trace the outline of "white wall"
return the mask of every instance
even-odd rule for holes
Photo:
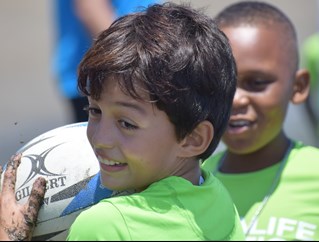
[[[67,109],[59,94],[59,92],[50,73],[50,59],[52,51],[53,38],[51,1],[35,0],[28,1],[8,0],[0,0],[0,27],[1,31],[0,48],[0,84],[1,82],[0,95],[1,99],[0,104],[0,159],[1,163],[7,160],[15,151],[32,138],[50,129],[64,124],[68,122],[68,116]]]

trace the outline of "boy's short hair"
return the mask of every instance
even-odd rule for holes
[[[285,46],[288,48],[287,51],[282,51],[289,54],[289,58],[291,61],[292,67],[295,72],[299,66],[299,56],[297,34],[295,28],[293,24],[287,15],[278,8],[268,3],[259,1],[242,1],[230,5],[223,9],[215,18],[216,23],[220,28],[229,27],[236,27],[244,25],[251,26],[258,26],[262,25],[267,27],[271,29],[275,27],[279,27],[282,29],[282,33],[281,37],[278,35],[281,39],[284,35]]]
[[[139,93],[141,89],[146,92],[151,101],[160,110],[165,112],[174,126],[177,139],[181,140],[191,133],[200,122],[207,120],[214,125],[214,137],[208,149],[197,158],[206,159],[215,150],[226,127],[229,119],[233,98],[236,88],[236,64],[227,37],[217,27],[213,19],[185,5],[179,5],[172,3],[165,3],[150,6],[142,11],[119,18],[107,29],[100,34],[91,48],[86,54],[79,66],[78,84],[80,91],[94,99],[99,100],[104,82],[111,78],[118,80],[123,92],[128,94],[137,99],[145,99]]]

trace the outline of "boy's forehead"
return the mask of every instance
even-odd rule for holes
[[[235,40],[236,44],[240,43],[244,43],[247,45],[263,46],[269,48],[279,48],[280,53],[288,58],[292,62],[298,61],[297,48],[296,44],[295,39],[290,37],[283,25],[275,25],[271,26],[267,24],[259,23],[253,24],[239,24],[235,26],[225,26],[220,29],[225,32],[226,36],[230,39],[233,45]],[[295,65],[295,63],[292,64]]]
[[[291,73],[295,71],[295,67],[296,57],[294,56],[295,52],[293,45],[286,35],[278,27],[270,28],[267,26],[241,25],[234,27],[226,27],[222,29],[230,41],[234,54],[236,60],[241,62],[236,65],[242,70],[246,68],[255,68],[259,70],[259,67],[263,66],[263,68],[270,69],[274,68],[279,65],[282,69]]]
[[[254,41],[258,36],[258,28],[253,26],[243,25],[244,26],[232,27],[226,27],[222,29],[226,34],[227,36],[233,40],[237,41],[241,41],[249,43],[249,42],[253,43]]]
[[[260,24],[240,24],[242,25],[231,26],[227,26],[221,27],[221,30],[225,32],[229,39],[229,34],[231,34],[231,37],[236,40],[244,40],[248,42],[252,40],[257,38],[262,35],[264,36],[268,36],[271,38],[275,38],[278,40],[275,42],[287,42],[287,40],[291,38],[287,35],[282,27],[277,25],[272,26]]]
[[[133,86],[130,88],[128,88],[125,81],[123,77],[119,75],[114,75],[116,76],[110,76],[104,79],[103,86],[103,90],[105,93],[110,92],[114,92],[121,93],[129,97],[129,98],[136,99],[140,101],[149,101],[150,99],[149,91],[142,85],[141,81],[137,80],[133,81]]]

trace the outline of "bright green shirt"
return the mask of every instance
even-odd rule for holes
[[[239,217],[231,199],[224,187],[211,173],[203,171],[204,183],[199,186],[195,186],[188,181],[180,177],[169,177],[150,185],[147,189],[142,192],[126,196],[114,197],[103,200],[89,209],[81,213],[72,225],[69,233],[68,240],[140,240],[138,241],[152,240],[244,240],[243,232],[241,226]]]
[[[279,182],[273,194],[271,194],[259,216],[256,217],[256,222],[252,224],[252,220],[257,210],[261,208],[262,201],[267,194],[279,169],[280,163],[259,171],[239,174],[227,174],[216,171],[216,177],[221,180],[230,193],[237,208],[242,221],[243,228],[245,233],[251,225],[251,227],[246,239],[258,241],[271,240],[319,240],[319,149],[309,146],[305,146],[300,142],[296,142],[288,157],[286,165],[281,174]],[[211,156],[203,164],[203,168],[213,172],[215,171],[219,160],[224,152]]]

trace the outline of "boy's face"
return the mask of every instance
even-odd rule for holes
[[[88,139],[99,161],[100,167],[102,184],[108,188],[114,190],[120,190],[131,189],[142,190],[152,183],[170,175],[178,175],[182,168],[182,162],[178,157],[178,150],[179,145],[175,136],[174,127],[165,112],[159,110],[148,102],[144,102],[136,100],[122,92],[116,81],[110,80],[104,87],[102,94],[101,99],[97,101],[89,98],[89,118],[87,132]]]
[[[255,151],[274,140],[281,132],[288,106],[293,90],[292,70],[289,55],[285,53],[284,41],[279,41],[282,39],[281,30],[276,27],[271,28],[247,26],[239,26],[235,27],[226,27],[222,29],[230,40],[238,70],[238,81],[236,93],[234,98],[232,112],[229,125],[223,137],[223,141],[233,153],[244,154],[250,153]]]

